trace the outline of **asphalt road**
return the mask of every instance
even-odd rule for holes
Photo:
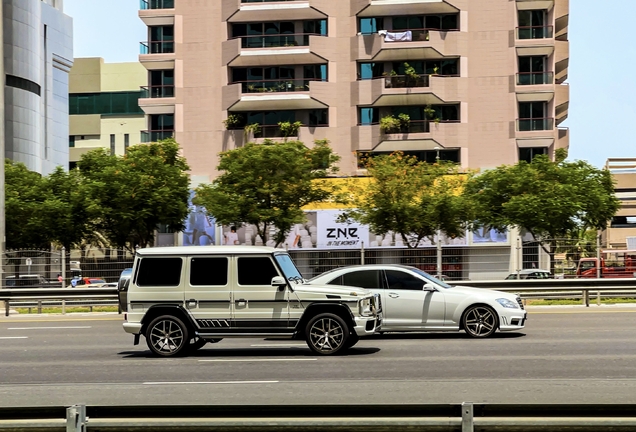
[[[132,345],[132,336],[124,333],[118,315],[98,315],[67,317],[10,316],[0,318],[0,406],[95,404],[234,404],[337,403],[457,403],[465,401],[489,403],[636,403],[636,307],[602,307],[531,308],[527,328],[521,333],[507,333],[488,340],[473,340],[462,333],[444,334],[393,334],[364,339],[345,355],[330,357],[315,356],[302,341],[250,339],[226,339],[185,358],[153,358],[147,349],[144,338],[137,347]]]

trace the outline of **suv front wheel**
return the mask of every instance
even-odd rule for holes
[[[337,315],[329,313],[322,313],[310,319],[305,330],[307,344],[311,350],[317,354],[324,355],[332,355],[343,349],[346,349],[350,331],[347,325],[343,319]]]
[[[189,344],[190,340],[188,334],[188,328],[179,318],[167,315],[156,317],[148,326],[145,334],[148,347],[153,353],[159,356],[167,357],[176,355],[183,351]]]

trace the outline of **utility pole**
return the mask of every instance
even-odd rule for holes
[[[0,154],[3,158],[0,161],[0,281],[4,281],[2,264],[4,261],[5,248],[6,244],[5,227],[5,165],[4,161],[6,153],[5,152],[5,80],[4,57],[3,49],[4,45],[4,40],[0,40],[0,129]],[[3,27],[3,8],[0,4],[0,38],[4,34]],[[0,289],[2,285],[0,282]]]

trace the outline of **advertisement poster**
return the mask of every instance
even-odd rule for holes
[[[190,211],[184,223],[185,227],[184,231],[182,233],[183,236],[182,241],[184,246],[200,246],[215,245],[215,227],[216,223],[214,218],[207,215],[203,207],[191,204],[195,194],[192,190],[188,202]]]
[[[490,229],[482,227],[475,230],[470,233],[471,240],[471,244],[476,245],[510,245],[509,236],[509,231],[507,230],[502,232],[494,229]]]

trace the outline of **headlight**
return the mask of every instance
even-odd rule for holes
[[[359,312],[361,316],[370,316],[374,315],[374,308],[372,304],[372,299],[370,298],[364,298],[359,301]]]
[[[498,298],[500,299],[496,299],[496,300],[499,304],[505,308],[511,308],[515,309],[520,307],[518,305],[517,303],[505,298]]]

